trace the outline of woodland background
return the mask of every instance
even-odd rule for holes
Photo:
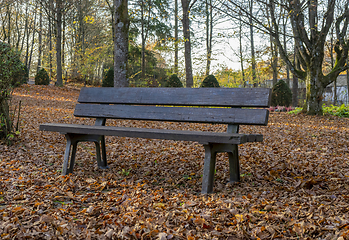
[[[85,81],[90,84],[99,85],[105,72],[113,65],[113,2],[109,0],[88,0],[70,1],[38,0],[24,1],[0,0],[0,39],[21,52],[23,61],[28,68],[31,77],[35,76],[38,69],[45,68],[49,73],[50,78],[55,81],[57,70],[57,37],[61,39],[60,54],[62,65],[62,74],[64,81],[75,80]],[[245,19],[229,16],[229,1],[222,1],[206,0],[204,1],[190,1],[190,24],[191,32],[190,39],[192,46],[191,57],[193,62],[194,86],[199,86],[206,75],[214,74],[218,80],[221,86],[228,87],[261,87],[266,86],[265,80],[284,78],[287,83],[294,77],[279,55],[279,51],[272,38],[267,36],[258,26],[249,24]],[[169,75],[176,73],[185,84],[184,44],[186,41],[183,35],[182,15],[182,4],[176,0],[160,0],[152,1],[138,0],[129,2],[129,18],[130,22],[129,35],[128,77],[131,86],[161,86]],[[335,58],[334,46],[336,37],[333,30],[326,42],[324,70],[328,72],[334,64]],[[292,29],[287,25],[290,20],[285,16],[279,20],[285,34],[283,41],[285,49],[289,55],[293,54],[294,43],[292,37]],[[247,9],[258,16],[263,11],[251,1],[245,1]],[[58,6],[61,11],[61,35],[57,36]],[[235,62],[223,61],[224,57]]]

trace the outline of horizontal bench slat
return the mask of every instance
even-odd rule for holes
[[[135,128],[120,127],[102,126],[93,126],[85,125],[69,124],[51,123],[40,125],[40,130],[47,131],[52,131],[66,133],[83,134],[104,135],[108,136],[131,137],[143,138],[160,139],[201,142],[216,143],[237,144],[241,144],[247,142],[260,142],[264,139],[262,135],[254,134],[249,135],[243,134],[208,132],[186,131],[177,130],[157,129]]]
[[[271,90],[262,88],[181,88],[82,88],[79,97],[78,102],[83,103],[95,103],[118,104],[155,105],[200,106],[245,107],[270,107]]]
[[[99,105],[91,104],[77,104],[75,110],[74,115],[78,117],[103,118],[122,119],[147,120],[165,121],[184,122],[212,123],[229,124],[258,125],[267,125],[269,112],[267,109],[251,109],[229,108],[203,108],[181,107],[167,107],[145,106],[117,105],[109,105],[103,104]]]

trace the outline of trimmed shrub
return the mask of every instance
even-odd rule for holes
[[[114,87],[114,71],[113,67],[110,67],[108,71],[106,72],[104,77],[102,81],[102,87]]]
[[[271,106],[284,106],[289,107],[292,101],[292,93],[290,89],[286,83],[282,80],[281,80],[277,82],[277,84],[273,87],[272,92]]]
[[[183,84],[182,83],[176,74],[172,74],[174,75],[171,75],[169,79],[166,82],[165,87],[183,87]]]
[[[10,105],[10,101],[12,96],[13,89],[17,83],[16,76],[20,75],[23,68],[23,64],[20,60],[20,56],[19,52],[13,49],[7,44],[0,41],[0,139],[5,141],[9,145],[18,131],[18,127],[15,128],[14,123],[15,117],[14,119],[15,113],[11,109]],[[19,120],[19,114],[17,118]]]
[[[35,77],[35,85],[49,85],[50,81],[49,76],[47,72],[43,67],[42,69],[40,69],[37,73]]]
[[[220,87],[220,86],[217,80],[214,75],[209,75],[206,77],[205,78],[200,87]]]
[[[14,75],[13,79],[12,84],[14,87],[17,87],[28,82],[29,76],[29,71],[27,67],[27,66],[22,63],[20,63],[19,71],[15,74]]]

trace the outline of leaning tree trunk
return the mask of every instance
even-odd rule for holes
[[[128,49],[128,32],[129,28],[128,9],[128,4],[127,0],[114,0],[115,13],[114,24],[114,29],[115,33],[114,40],[114,87],[128,87],[127,71]]]

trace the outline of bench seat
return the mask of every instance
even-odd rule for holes
[[[242,144],[248,142],[263,142],[263,135],[255,134],[243,134],[233,133],[211,132],[177,130],[159,129],[137,128],[124,127],[102,126],[92,126],[88,125],[68,124],[48,123],[40,125],[40,130],[45,131],[50,131],[64,133],[79,134],[102,135],[108,136],[131,137],[139,138],[160,139],[184,141],[192,141],[202,143],[213,143],[236,144]]]

